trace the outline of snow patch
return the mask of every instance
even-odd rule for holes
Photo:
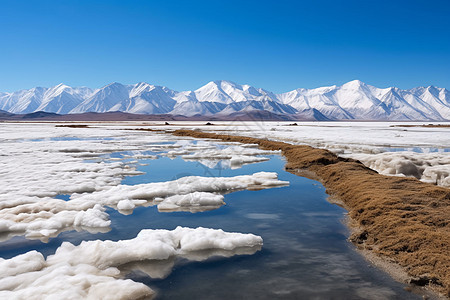
[[[387,152],[376,154],[355,153],[347,156],[359,160],[367,166],[377,171],[382,174],[387,175],[405,176],[414,177],[422,181],[432,183],[446,187],[450,187],[450,155],[447,155],[439,153],[418,153],[404,151],[406,152]]]

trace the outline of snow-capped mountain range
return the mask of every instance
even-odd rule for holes
[[[62,84],[49,88],[40,87],[9,93],[0,93],[0,110],[16,114],[25,114],[40,111],[62,114],[70,114],[90,112],[111,112],[116,111],[139,114],[167,114],[189,116],[223,116],[260,111],[266,111],[276,114],[293,116],[299,119],[326,120],[450,120],[450,92],[444,88],[439,88],[432,86],[403,90],[393,87],[381,89],[356,80],[347,83],[341,86],[331,86],[312,89],[298,89],[278,95],[263,89],[222,80],[210,82],[195,91],[178,92],[165,87],[142,83],[127,85],[113,83],[98,89],[92,89],[85,87],[72,87]]]

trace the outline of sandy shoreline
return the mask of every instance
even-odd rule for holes
[[[295,145],[263,139],[202,132],[190,130],[175,130],[173,134],[179,136],[189,136],[197,138],[211,138],[234,142],[257,144],[263,149],[272,150],[281,150],[287,161],[285,168],[291,173],[303,176],[306,170],[315,174],[316,179],[320,180],[329,194],[339,198],[347,210],[353,224],[350,240],[369,258],[373,255],[386,261],[392,267],[384,268],[378,262],[374,264],[391,273],[395,273],[392,264],[397,264],[402,267],[410,282],[420,286],[428,286],[450,298],[450,190],[420,181],[413,178],[395,177],[381,175],[357,161],[339,157],[327,150],[301,145]],[[397,279],[406,280],[405,276],[392,275]]]

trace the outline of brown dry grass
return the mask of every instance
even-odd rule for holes
[[[411,282],[421,285],[429,284],[450,297],[450,190],[430,184],[421,182],[414,178],[403,178],[380,175],[375,171],[368,168],[358,161],[341,158],[329,151],[301,145],[293,145],[286,143],[248,137],[234,136],[187,130],[178,130],[172,133],[178,136],[189,136],[197,138],[211,138],[225,141],[258,144],[262,149],[281,150],[287,161],[286,170],[295,174],[301,169],[314,172],[330,194],[338,197],[343,202],[351,217],[359,226],[349,239],[359,247],[367,249],[402,266],[412,278]]]

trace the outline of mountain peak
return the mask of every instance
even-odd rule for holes
[[[141,87],[144,86],[154,86],[150,84],[145,82],[137,82],[139,83],[135,84],[136,87],[141,86]]]
[[[216,85],[220,85],[225,84],[234,86],[239,85],[231,81],[227,80],[216,80],[214,81],[213,81]]]
[[[57,96],[63,93],[67,90],[70,92],[71,87],[68,86],[62,83],[59,84],[46,90],[45,95],[46,98],[52,98]],[[40,92],[37,90],[35,90],[35,92]]]
[[[113,82],[111,83],[106,85],[101,89],[110,88],[123,87],[124,85],[118,82]]]
[[[60,83],[52,88],[55,90],[63,90],[69,88],[69,89],[72,88],[68,86],[63,83]]]
[[[362,87],[360,86],[365,86],[366,84],[359,80],[353,80],[351,81],[350,81],[342,85],[342,87],[352,89],[356,89]]]
[[[426,89],[430,91],[437,91],[440,89],[432,85],[431,85],[426,88]]]
[[[242,89],[242,86],[234,82],[227,80],[216,80],[211,82],[206,85],[207,86],[210,84],[216,86],[220,89],[225,88],[225,89],[227,88],[238,89]]]

